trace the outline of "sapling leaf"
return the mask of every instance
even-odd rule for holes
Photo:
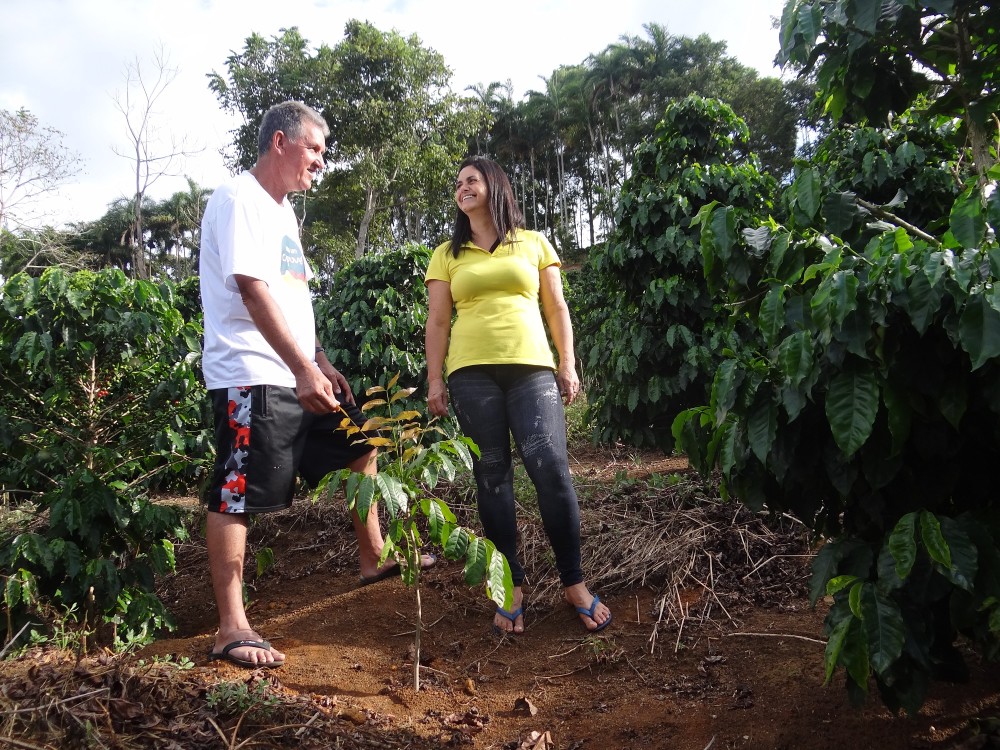
[[[401,517],[389,519],[386,531],[386,538],[394,543],[398,542],[402,539],[404,531],[403,518]],[[386,556],[383,555],[383,562]]]
[[[433,540],[437,541],[442,539],[442,532],[447,522],[442,511],[442,504],[436,500],[430,499],[425,499],[420,502],[421,508],[427,518],[429,532]]]
[[[21,568],[16,575],[7,576],[4,586],[4,603],[8,609],[15,607],[22,602],[22,595],[25,590],[21,576],[31,574]]]
[[[453,481],[457,473],[454,463],[442,452],[438,452],[437,456],[439,464],[439,472],[448,482]]]
[[[442,548],[447,559],[457,560],[464,556],[471,540],[472,535],[468,530],[463,527],[456,527],[450,533]]]
[[[483,540],[486,542],[488,561],[486,580],[487,592],[493,602],[509,610],[513,603],[513,587],[512,574],[508,562],[503,554],[488,540]]]
[[[486,573],[488,558],[488,551],[487,540],[477,537],[471,537],[466,550],[466,563],[464,569],[464,578],[466,583],[471,586],[477,585],[482,582]]]
[[[375,487],[374,476],[367,474],[359,474],[360,479],[357,484],[357,490],[354,499],[355,505],[355,509],[362,521],[366,521],[371,508],[375,500]]]
[[[361,478],[361,474],[345,470],[343,486],[346,501],[349,508],[356,509],[356,498]],[[361,516],[362,520],[366,519],[367,514]]]
[[[473,465],[472,453],[479,457],[479,448],[471,440],[466,438],[447,441],[445,448],[457,454],[466,470],[472,471]]]
[[[390,517],[404,516],[408,511],[408,497],[402,482],[397,478],[383,472],[379,472],[374,475],[373,482],[378,496],[384,501]]]
[[[438,480],[440,466],[436,463],[429,462],[421,468],[420,479],[424,484],[430,488],[436,487]]]
[[[373,417],[369,417],[359,429],[359,431],[368,432],[377,431],[386,425],[386,421],[384,418],[377,416]]]

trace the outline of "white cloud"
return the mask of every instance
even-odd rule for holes
[[[199,157],[186,160],[183,170],[202,186],[213,187],[226,176],[220,151],[230,140],[228,131],[239,123],[220,111],[216,98],[208,89],[206,76],[213,71],[226,74],[226,57],[242,50],[246,38],[254,31],[267,39],[294,25],[313,46],[338,43],[350,18],[366,19],[380,29],[418,35],[423,44],[441,53],[454,74],[454,87],[512,79],[516,98],[543,85],[540,76],[548,76],[558,65],[579,63],[625,35],[645,36],[643,23],[659,22],[673,35],[696,36],[703,33],[728,44],[728,54],[766,74],[777,74],[770,66],[779,44],[770,17],[780,15],[783,0],[567,0],[509,0],[505,3],[459,4],[448,0],[127,0],[4,0],[0,47],[0,108],[30,110],[44,125],[63,131],[67,148],[82,156],[86,171],[76,182],[61,189],[52,204],[53,218],[60,221],[92,220],[102,215],[110,202],[135,190],[129,162],[113,153],[128,146],[123,115],[115,108],[114,93],[123,90],[126,64],[137,60],[152,73],[152,53],[160,44],[178,74],[158,108],[161,133],[179,140],[184,137],[205,147]],[[157,182],[150,193],[161,199],[185,187],[182,179]]]

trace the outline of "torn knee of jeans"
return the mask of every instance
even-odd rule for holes
[[[496,448],[489,448],[482,450],[479,459],[480,464],[485,468],[491,470],[495,470],[500,467],[504,467],[507,464],[506,453],[503,448],[498,447]]]
[[[536,433],[527,437],[521,445],[522,458],[526,459],[539,451],[551,447],[553,442],[551,433]]]

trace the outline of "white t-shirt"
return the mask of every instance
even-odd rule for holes
[[[238,274],[265,281],[304,355],[314,360],[315,323],[308,281],[313,275],[301,248],[297,219],[287,198],[280,205],[263,189],[251,173],[245,172],[214,190],[207,204],[202,224],[200,264],[200,282],[204,321],[203,370],[207,389],[264,384],[295,387],[295,378],[289,368],[259,332],[242,301],[234,276]]]

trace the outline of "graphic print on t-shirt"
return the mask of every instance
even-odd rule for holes
[[[301,245],[292,237],[287,235],[283,238],[282,245],[280,271],[282,279],[291,286],[306,286],[306,279],[305,260]]]

